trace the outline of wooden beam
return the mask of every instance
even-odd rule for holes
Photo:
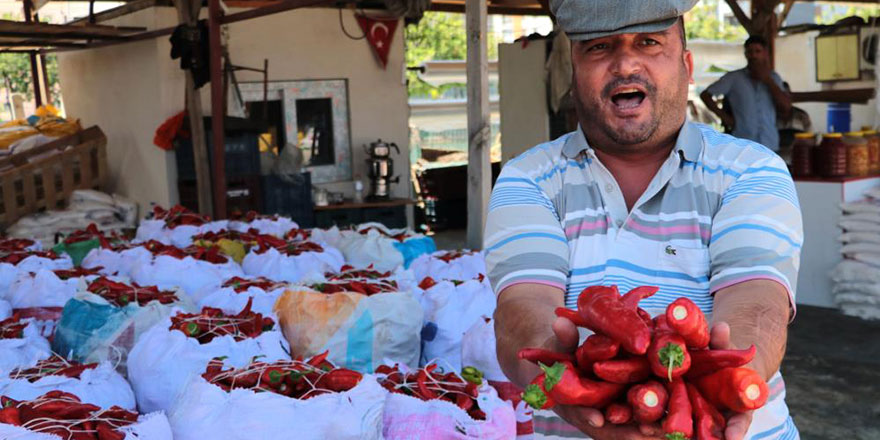
[[[782,27],[784,23],[791,11],[796,0],[784,0],[784,8],[778,17],[777,22],[777,27]]]
[[[867,104],[875,95],[875,88],[862,88],[858,89],[838,90],[832,90],[809,92],[791,92],[792,102],[819,102],[842,103],[848,103]]]
[[[299,8],[335,4],[335,0],[280,0],[275,4],[271,5],[231,14],[219,17],[219,24],[228,24],[260,17]]]
[[[215,219],[226,219],[226,186],[225,163],[225,135],[224,120],[226,103],[224,99],[223,86],[221,28],[222,11],[220,5],[220,0],[208,0],[209,49],[210,83],[211,90],[212,152],[214,210],[213,214]]]
[[[471,249],[483,249],[483,231],[487,215],[491,180],[490,152],[491,142],[488,83],[488,9],[486,0],[466,0],[466,11],[467,65],[466,69],[467,89],[468,149],[467,237],[467,246]]]
[[[734,15],[740,23],[746,30],[750,35],[752,32],[752,24],[751,20],[745,13],[739,5],[736,0],[725,0],[725,1],[731,9]]]
[[[172,6],[171,2],[167,0],[134,0],[117,7],[98,13],[94,14],[94,22],[97,23],[124,16],[141,10],[156,6]],[[84,17],[67,23],[69,25],[89,24],[89,17]]]
[[[185,70],[185,97],[193,149],[193,156],[196,179],[196,187],[199,212],[203,214],[212,214],[213,206],[210,163],[207,150],[203,112],[200,93],[196,90],[193,75],[190,70]],[[198,12],[202,0],[177,0],[176,5],[180,24],[196,25],[198,19]],[[195,8],[191,3],[195,3],[199,7]]]
[[[115,27],[99,25],[86,25],[82,26],[62,25],[56,25],[34,22],[30,23],[7,20],[0,20],[0,37],[16,37],[40,39],[49,39],[61,37],[65,38],[86,39],[123,39],[133,33],[132,31],[126,31]]]
[[[488,13],[495,15],[519,15],[544,16],[548,13],[538,5],[537,7],[513,6],[498,6],[488,5]],[[455,2],[446,1],[442,2],[432,2],[428,10],[440,12],[465,13],[465,7],[463,3]]]

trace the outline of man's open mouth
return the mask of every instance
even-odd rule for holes
[[[611,95],[611,101],[620,109],[630,109],[638,107],[643,102],[646,97],[646,93],[641,89],[633,87],[627,87],[625,88],[619,88],[613,91]]]

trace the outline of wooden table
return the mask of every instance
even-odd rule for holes
[[[381,223],[391,228],[402,228],[407,227],[406,206],[416,204],[416,200],[399,198],[377,201],[367,201],[359,203],[348,201],[341,204],[335,204],[314,207],[316,228],[328,228],[334,226],[342,227],[367,222],[376,222]]]

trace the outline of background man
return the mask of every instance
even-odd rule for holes
[[[717,133],[709,127],[685,121],[688,87],[692,80],[693,60],[686,48],[682,16],[697,0],[617,0],[611,8],[606,0],[555,0],[550,4],[560,26],[573,41],[571,52],[573,68],[573,97],[580,125],[577,131],[533,148],[506,164],[494,187],[485,237],[489,277],[498,296],[496,317],[497,356],[506,376],[522,387],[540,372],[534,365],[517,359],[516,352],[525,346],[572,352],[579,341],[578,331],[570,321],[555,317],[554,309],[563,305],[574,309],[578,294],[587,286],[617,284],[623,293],[638,285],[660,285],[660,292],[639,304],[656,316],[676,297],[687,296],[713,319],[712,347],[746,347],[755,343],[759,353],[750,366],[768,379],[772,391],[768,404],[757,412],[730,416],[726,433],[727,440],[796,438],[798,434],[784,402],[784,387],[778,369],[784,353],[788,320],[792,317],[802,235],[801,216],[793,183],[783,161],[764,146]],[[535,411],[535,430],[549,438],[641,439],[662,437],[658,426],[606,425],[601,413],[590,408],[559,406],[553,411]]]
[[[745,56],[747,60],[747,67],[727,73],[719,80],[702,92],[700,96],[707,108],[721,118],[723,124],[732,135],[757,142],[776,152],[779,148],[779,137],[776,124],[778,113],[781,119],[787,119],[791,109],[791,100],[789,94],[785,91],[781,77],[772,70],[768,43],[761,36],[750,36],[745,43]],[[723,94],[731,108],[720,108],[715,97]]]

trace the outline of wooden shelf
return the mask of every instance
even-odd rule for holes
[[[347,201],[341,204],[333,204],[325,206],[314,206],[314,211],[340,210],[343,209],[359,209],[380,208],[400,206],[415,204],[417,201],[410,199],[390,199],[381,201],[357,203],[351,201]]]

